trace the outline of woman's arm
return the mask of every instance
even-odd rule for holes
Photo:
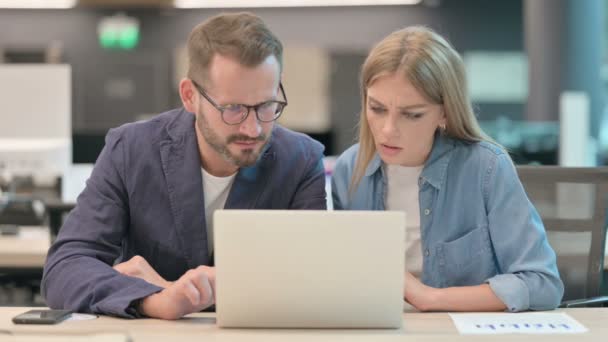
[[[444,288],[436,288],[430,287],[424,284],[408,272],[406,272],[405,277],[404,299],[419,310],[424,311],[504,311],[506,308],[505,304],[496,296],[488,284],[484,284],[475,286],[468,286]]]
[[[489,166],[486,179],[484,181],[484,194],[491,242],[500,273],[486,280],[493,291],[507,306],[508,310],[512,312],[528,310],[548,310],[556,308],[561,301],[564,289],[557,267],[555,253],[549,244],[542,221],[537,211],[528,198],[518,177],[517,172],[508,154],[503,153],[496,156],[494,163]]]

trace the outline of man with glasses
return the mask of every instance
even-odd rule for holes
[[[194,28],[188,40],[189,74],[178,85],[183,108],[163,113],[148,121],[128,124],[110,131],[92,174],[74,209],[67,218],[48,254],[41,286],[49,307],[129,317],[146,316],[171,320],[207,308],[214,303],[213,230],[213,211],[221,208],[280,209],[325,209],[326,204],[322,160],[323,147],[305,135],[293,132],[274,123],[287,105],[287,98],[280,80],[282,65],[282,44],[259,18],[247,13],[217,15]]]

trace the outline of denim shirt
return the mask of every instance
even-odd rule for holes
[[[564,289],[556,265],[556,255],[547,240],[543,224],[538,213],[526,195],[509,155],[499,147],[487,142],[468,143],[438,134],[435,138],[432,150],[419,179],[419,197],[421,240],[423,256],[423,267],[421,281],[426,285],[438,288],[479,285],[487,282],[495,294],[506,306],[508,311],[545,310],[556,308],[561,301]],[[332,179],[332,196],[335,209],[356,210],[385,210],[387,178],[380,158],[377,153],[368,166],[362,179],[355,191],[349,194],[349,187],[359,147],[358,143],[345,151],[337,160]]]

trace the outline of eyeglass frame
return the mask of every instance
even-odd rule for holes
[[[201,95],[215,108],[220,112],[220,116],[223,122],[228,125],[238,125],[245,121],[249,115],[251,109],[253,109],[256,115],[256,119],[261,122],[265,122],[266,123],[275,121],[283,114],[284,108],[288,105],[288,101],[281,81],[279,84],[279,89],[285,101],[271,100],[266,101],[253,105],[240,104],[238,103],[223,105],[218,105],[195,80],[190,79],[190,80],[199,93]],[[278,103],[281,109],[278,115],[276,113],[272,120],[261,120],[258,112],[258,108],[263,105],[264,105],[270,102]],[[241,121],[234,123],[230,123],[225,120],[224,115],[224,111],[230,106],[241,106],[247,109],[242,116]]]

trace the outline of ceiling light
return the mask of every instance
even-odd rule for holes
[[[76,4],[77,0],[0,0],[0,8],[23,9],[62,9],[74,7]]]
[[[269,7],[306,7],[339,6],[361,6],[384,5],[413,5],[421,3],[423,0],[279,0],[191,0],[174,0],[174,6],[177,8],[236,8]]]

